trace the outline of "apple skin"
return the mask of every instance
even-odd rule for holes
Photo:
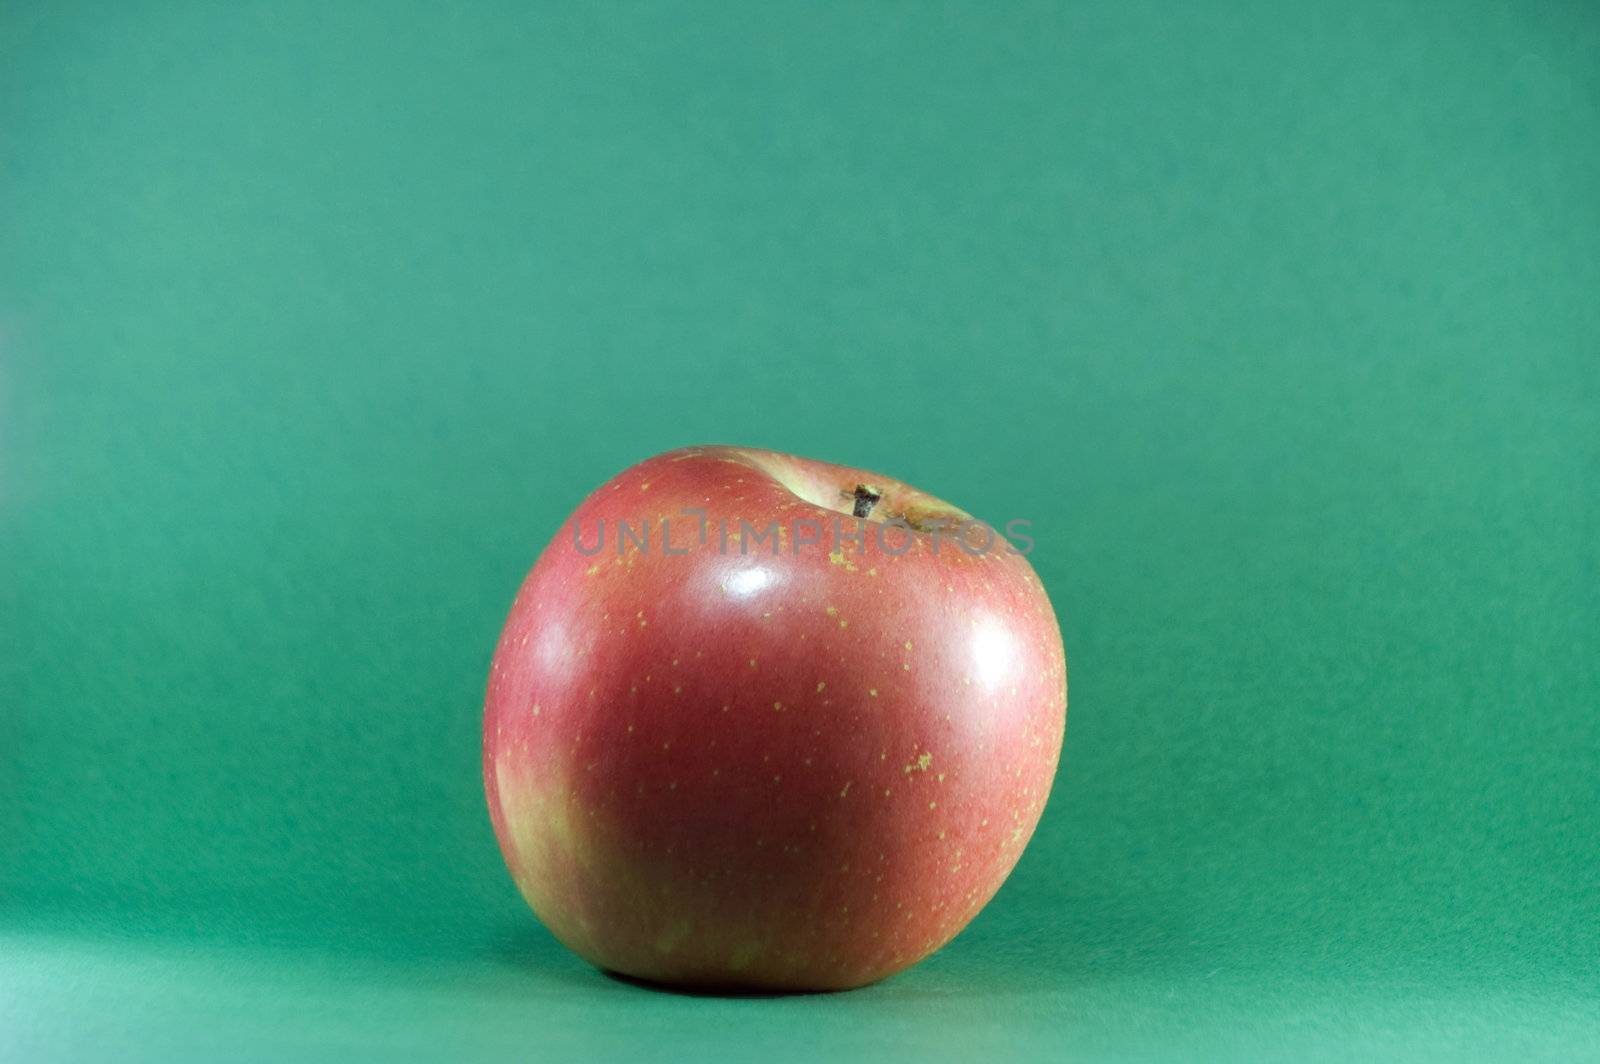
[[[493,826],[512,877],[540,919],[562,943],[598,967],[664,984],[720,989],[831,990],[870,984],[917,962],[952,939],[994,895],[1019,858],[1045,805],[1060,755],[1066,712],[1066,666],[1056,615],[1028,560],[1001,540],[977,556],[923,530],[932,518],[966,519],[961,511],[881,475],[766,451],[710,446],[671,451],[629,468],[592,494],[575,512],[583,554],[568,523],[546,548],[515,599],[491,666],[484,720],[483,771]],[[836,542],[835,517],[848,537],[861,526],[851,515],[856,485],[882,492],[872,519],[903,513],[916,532],[892,528]],[[768,542],[739,548],[739,520],[785,528],[775,556]],[[615,534],[617,521],[653,525],[646,550]],[[710,524],[704,545],[684,508],[706,510]],[[795,518],[819,522],[820,543],[807,531],[791,534]],[[716,529],[723,518],[731,531],[724,551]],[[663,516],[674,553],[661,550]]]

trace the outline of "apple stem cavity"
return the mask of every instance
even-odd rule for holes
[[[852,516],[859,518],[865,518],[869,517],[874,507],[881,499],[881,493],[876,492],[864,485],[859,484],[854,487]]]

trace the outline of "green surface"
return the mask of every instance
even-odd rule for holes
[[[0,1055],[22,1059],[417,1052],[581,1058],[696,1048],[710,1056],[846,1054],[1322,1057],[1583,1055],[1600,1042],[1600,10],[1588,3],[1262,4],[524,6],[8,4],[0,15]],[[1036,839],[997,901],[942,954],[881,986],[842,996],[745,999],[670,996],[605,978],[566,954],[533,922],[500,863],[479,792],[479,712],[489,653],[518,580],[581,495],[620,468],[671,445],[747,443],[883,469],[992,520],[1032,519],[1036,564],[1062,615],[1073,683],[1064,768]]]

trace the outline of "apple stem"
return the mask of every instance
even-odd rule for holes
[[[873,508],[881,498],[881,494],[863,485],[857,484],[853,493],[854,504],[852,516],[859,518],[865,518],[869,516]]]

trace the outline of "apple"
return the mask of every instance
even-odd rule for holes
[[[544,551],[517,594],[492,662],[484,713],[483,773],[493,828],[515,882],[542,922],[569,949],[601,968],[662,984],[732,989],[825,990],[867,985],[912,965],[953,938],[993,896],[1018,860],[1043,811],[1059,758],[1066,714],[1066,667],[1058,625],[1045,591],[1018,545],[949,504],[880,474],[758,449],[705,445],[659,455],[628,469],[594,492]]]

